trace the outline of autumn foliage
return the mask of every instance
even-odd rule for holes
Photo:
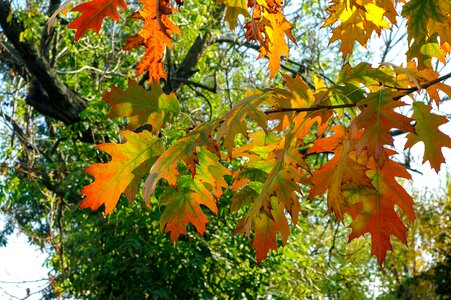
[[[326,9],[329,15],[322,27],[333,27],[330,43],[339,42],[344,59],[350,55],[356,42],[365,46],[372,35],[397,24],[399,17],[406,18],[409,43],[406,65],[381,64],[378,68],[364,62],[355,66],[345,63],[334,85],[328,86],[313,73],[310,86],[299,76],[293,78],[284,74],[285,88],[249,91],[232,109],[219,118],[194,127],[182,138],[168,145],[159,134],[161,129],[179,115],[180,109],[174,93],[164,94],[159,83],[167,77],[163,62],[166,48],[171,48],[174,34],[180,34],[180,30],[169,18],[184,1],[154,0],[141,0],[141,10],[128,15],[142,23],[142,29],[125,42],[124,49],[131,52],[135,47],[145,46],[145,52],[137,69],[137,77],[147,72],[151,89],[147,91],[131,78],[125,91],[114,87],[104,93],[103,100],[111,105],[110,117],[129,117],[129,124],[121,134],[125,141],[120,144],[103,144],[96,147],[112,156],[110,161],[103,164],[93,164],[85,170],[94,177],[94,181],[82,189],[86,196],[80,206],[95,209],[105,205],[105,215],[112,213],[122,193],[132,202],[137,192],[141,178],[146,174],[143,195],[148,204],[163,180],[166,186],[156,199],[164,208],[160,222],[162,231],[169,232],[172,240],[176,241],[190,222],[202,235],[208,222],[205,209],[217,214],[217,202],[226,193],[232,193],[231,212],[242,211],[243,215],[235,230],[252,238],[258,262],[266,257],[270,249],[278,249],[278,233],[284,245],[290,235],[290,224],[296,224],[301,210],[300,199],[326,195],[328,211],[342,221],[347,213],[352,218],[350,240],[368,233],[372,239],[372,251],[382,265],[387,251],[393,249],[389,237],[394,236],[406,244],[407,223],[415,220],[412,198],[398,182],[397,178],[411,179],[407,169],[393,159],[393,129],[407,133],[406,149],[422,141],[425,147],[424,158],[437,172],[444,161],[442,147],[451,148],[451,139],[437,128],[448,120],[431,112],[432,105],[439,106],[442,92],[451,97],[451,88],[442,82],[451,75],[440,76],[431,66],[434,59],[444,62],[451,49],[451,1],[433,0],[405,0],[400,17],[395,9],[394,0],[332,0]],[[233,31],[241,15],[245,20],[246,40],[259,44],[260,58],[267,57],[270,77],[274,77],[283,58],[289,56],[289,43],[297,44],[291,32],[292,26],[283,13],[283,0],[223,0],[222,5],[226,5],[225,18]],[[119,8],[127,10],[124,0],[94,0],[76,6],[73,10],[81,13],[68,27],[76,29],[75,40],[79,40],[90,29],[98,32],[106,16],[118,21]],[[324,154],[330,159],[318,168],[309,163],[309,156]],[[426,91],[431,101],[426,103],[409,96]],[[410,116],[400,113],[399,108],[412,109]],[[134,131],[145,125],[151,125],[151,130]],[[306,142],[312,135],[316,138],[313,144]],[[309,186],[308,196],[302,193]],[[226,178],[234,178],[230,185]],[[241,164],[231,164],[238,159]],[[349,119],[341,118],[345,113]]]

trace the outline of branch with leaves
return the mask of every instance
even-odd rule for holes
[[[170,17],[177,12],[170,0],[141,0],[142,9],[130,16],[145,23],[141,30],[127,40],[124,49],[129,51],[143,45],[146,52],[137,68],[137,77],[147,72],[151,90],[146,92],[132,78],[124,91],[115,87],[104,93],[104,101],[111,105],[110,117],[130,117],[130,122],[121,134],[126,141],[121,144],[101,144],[96,147],[112,156],[106,164],[93,164],[85,170],[96,179],[81,190],[85,197],[80,206],[95,209],[105,205],[105,215],[112,213],[122,193],[132,202],[138,190],[141,177],[147,173],[143,194],[147,204],[154,197],[164,208],[160,221],[161,229],[169,233],[174,243],[190,223],[202,234],[208,221],[205,209],[217,214],[217,202],[231,192],[231,212],[241,211],[242,215],[235,232],[249,236],[257,253],[257,261],[264,259],[270,250],[286,243],[290,232],[289,223],[296,224],[301,210],[300,198],[305,187],[309,188],[308,200],[327,193],[328,212],[343,220],[346,214],[352,218],[350,240],[369,233],[372,239],[372,251],[381,265],[392,246],[390,240],[393,235],[406,244],[407,227],[394,207],[399,207],[408,223],[414,221],[413,199],[398,182],[398,178],[411,178],[405,167],[393,161],[393,129],[407,133],[407,149],[420,142],[425,144],[424,158],[437,172],[444,161],[442,147],[451,148],[451,139],[437,128],[448,121],[444,117],[431,112],[432,104],[439,106],[442,92],[451,97],[451,87],[444,83],[451,74],[440,76],[432,67],[431,60],[436,59],[443,62],[451,50],[448,32],[439,24],[449,24],[451,5],[448,1],[417,0],[403,1],[402,15],[407,21],[407,30],[410,43],[405,67],[382,63],[378,68],[364,62],[356,65],[344,64],[336,81],[328,80],[330,87],[318,76],[310,74],[313,84],[308,83],[300,76],[292,77],[282,74],[286,87],[250,91],[224,115],[195,127],[177,140],[166,143],[164,128],[176,120],[180,110],[174,91],[165,94],[159,84],[168,79],[164,64],[165,52],[173,46],[173,35],[181,33]],[[246,21],[243,28],[248,42],[253,41],[259,45],[260,58],[266,56],[269,60],[269,77],[274,77],[280,66],[281,57],[289,57],[289,40],[296,45],[291,25],[283,13],[283,1],[251,1],[247,3],[225,0],[225,19],[232,29],[236,27],[240,14]],[[355,42],[365,46],[372,35],[397,24],[397,14],[393,1],[357,1],[333,0],[326,10],[330,14],[322,26],[332,28],[331,43],[339,41],[343,59],[351,55]],[[72,9],[82,14],[68,26],[76,30],[75,40],[82,39],[89,29],[99,32],[103,20],[108,16],[117,21],[119,8],[128,9],[124,1],[92,0]],[[424,90],[432,103],[406,101],[404,97]],[[323,166],[318,167],[309,160],[311,154],[332,154]],[[413,113],[410,117],[399,112],[400,107],[408,107]],[[132,130],[150,125],[150,129],[137,133]],[[199,36],[195,43],[205,44],[205,39]],[[155,192],[160,184],[164,187],[163,192]]]

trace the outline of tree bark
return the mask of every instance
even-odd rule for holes
[[[49,64],[46,58],[42,56],[33,44],[29,41],[20,41],[20,33],[24,31],[24,25],[13,15],[8,23],[8,17],[11,12],[11,6],[8,0],[0,0],[0,25],[9,42],[13,45],[21,60],[32,77],[26,102],[42,114],[60,121],[68,125],[72,124],[79,121],[79,113],[87,107],[88,101],[79,95],[64,83]]]

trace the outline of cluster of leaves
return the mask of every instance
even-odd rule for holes
[[[328,211],[342,221],[346,213],[352,217],[350,240],[370,232],[372,239],[372,250],[381,265],[391,247],[390,236],[395,236],[406,244],[407,228],[395,208],[399,207],[411,223],[415,218],[412,198],[398,182],[397,178],[411,178],[406,168],[394,161],[392,130],[398,129],[408,134],[405,149],[423,141],[425,147],[424,158],[437,172],[444,161],[441,147],[451,148],[451,140],[437,128],[447,122],[446,118],[431,112],[432,105],[440,105],[439,90],[451,96],[451,88],[442,82],[451,75],[440,76],[430,65],[433,58],[441,60],[451,51],[449,31],[437,24],[450,24],[449,1],[419,0],[403,1],[402,16],[407,19],[410,46],[406,67],[382,63],[378,68],[362,62],[354,67],[347,63],[343,67],[336,83],[330,87],[312,73],[313,87],[309,86],[299,75],[294,78],[284,75],[285,87],[251,91],[229,111],[215,120],[198,125],[174,143],[165,143],[164,127],[178,116],[180,110],[175,93],[164,94],[159,84],[166,78],[163,61],[166,47],[172,47],[171,36],[180,32],[168,17],[176,11],[170,1],[141,0],[142,9],[131,16],[144,22],[143,28],[126,42],[124,49],[129,50],[142,45],[146,49],[136,75],[148,72],[151,91],[146,91],[132,79],[125,90],[114,88],[104,93],[103,100],[111,105],[110,117],[130,117],[130,122],[121,135],[126,141],[121,144],[102,144],[96,147],[112,156],[107,164],[94,164],[85,170],[96,179],[82,190],[86,197],[80,206],[96,209],[105,204],[105,214],[110,214],[123,192],[131,203],[135,197],[141,177],[148,173],[144,188],[144,200],[150,204],[153,197],[164,207],[159,226],[176,242],[190,223],[203,235],[208,220],[202,205],[217,214],[217,201],[229,190],[234,192],[230,210],[243,213],[235,232],[254,238],[252,246],[257,250],[257,261],[264,259],[270,249],[277,249],[279,232],[284,245],[290,233],[289,222],[296,225],[301,208],[299,201],[304,186],[311,186],[307,199],[327,193]],[[283,55],[288,56],[288,38],[295,42],[291,33],[292,27],[283,14],[283,1],[263,0],[256,1],[224,1],[227,6],[226,19],[232,28],[236,26],[239,14],[250,18],[245,24],[246,38],[259,44],[260,57],[268,56],[271,78],[276,73]],[[323,26],[332,26],[338,22],[330,41],[340,40],[343,58],[351,53],[355,40],[364,46],[373,33],[396,24],[397,15],[393,1],[365,0],[334,0],[326,11],[330,13]],[[122,0],[94,0],[73,8],[83,13],[68,26],[77,29],[76,39],[80,38],[90,29],[99,31],[104,17],[118,18],[117,8],[127,8]],[[313,154],[334,155],[319,169],[313,168],[309,158]],[[404,96],[426,91],[433,103],[405,99]],[[400,113],[400,107],[407,107],[414,111],[410,117]],[[155,191],[159,182],[166,185],[164,192],[156,195]],[[233,185],[227,182],[227,176],[233,176]],[[417,14],[417,10],[427,10],[427,14]],[[151,130],[141,130],[149,124]]]

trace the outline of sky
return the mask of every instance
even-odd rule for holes
[[[40,292],[48,283],[48,274],[49,270],[44,266],[46,255],[38,247],[30,245],[27,237],[23,234],[19,234],[17,230],[8,238],[8,245],[5,247],[0,247],[0,299],[6,300],[9,299],[41,299],[42,296]],[[2,228],[4,223],[4,216],[0,216],[0,228]],[[27,297],[27,287],[30,291],[30,297]]]

